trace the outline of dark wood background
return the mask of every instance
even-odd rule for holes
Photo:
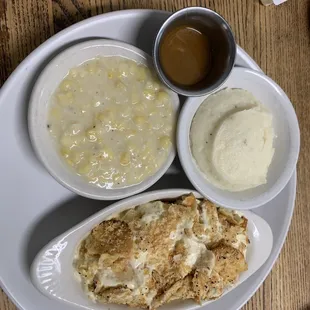
[[[261,287],[243,309],[250,310],[310,310],[310,149],[310,0],[290,0],[286,3],[278,7],[274,6],[265,7],[255,0],[101,0],[0,0],[0,87],[16,67],[25,57],[39,45],[54,34],[68,26],[91,16],[115,10],[142,8],[159,9],[173,11],[188,6],[205,6],[215,10],[226,18],[233,28],[238,44],[250,54],[267,74],[281,86],[291,99],[298,115],[302,137],[302,145],[298,168],[298,182],[296,206],[290,230],[284,247],[271,273]],[[0,289],[0,310],[16,310],[15,306],[10,302],[4,293]]]

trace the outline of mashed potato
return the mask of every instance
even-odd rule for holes
[[[239,191],[244,190],[258,186],[267,182],[267,177],[268,169],[273,157],[274,152],[273,143],[274,133],[271,114],[254,98],[252,94],[244,90],[238,89],[226,89],[208,97],[199,108],[193,120],[190,135],[192,153],[200,169],[211,183],[220,188],[231,191]]]

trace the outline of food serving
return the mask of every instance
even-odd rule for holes
[[[183,86],[192,86],[204,80],[211,69],[211,63],[212,59],[210,41],[200,28],[189,24],[190,25],[184,25],[173,28],[163,37],[162,42],[159,49],[160,61],[164,72],[173,83]]]
[[[78,174],[84,178],[90,183],[103,188],[117,188],[138,184],[156,172],[166,160],[170,152],[174,137],[175,112],[172,106],[172,99],[149,68],[132,60],[117,56],[99,57],[85,62],[79,66],[71,69],[59,85],[51,99],[47,123],[47,127],[58,151],[68,165]]]
[[[267,175],[274,153],[273,141],[275,137],[271,113],[248,91],[241,89],[231,89],[227,88],[207,97],[198,109],[193,119],[190,132],[191,150],[194,158],[199,168],[204,174],[208,181],[219,188],[233,192],[240,191],[256,187],[267,183]]]
[[[162,25],[156,37],[153,49],[154,62],[158,75],[165,85],[181,95],[190,96],[202,96],[212,92],[223,84],[230,74],[235,62],[236,52],[236,43],[232,31],[225,19],[215,12],[209,9],[201,7],[187,7],[172,14]]]
[[[225,289],[236,283],[241,272],[247,270],[246,253],[249,242],[247,234],[247,219],[237,212],[218,207],[214,204],[204,199],[198,201],[192,193],[174,201],[155,201],[140,205],[113,215],[95,227],[79,245],[74,261],[74,267],[86,293],[92,300],[104,303],[124,304],[135,307],[154,309],[173,300],[179,300],[192,299],[200,303],[206,300],[216,299],[222,295]]]
[[[299,130],[296,115],[289,100],[281,88],[273,81],[265,75],[249,69],[239,67],[235,67],[228,79],[219,91],[201,98],[196,97],[188,98],[178,120],[177,137],[178,154],[183,168],[192,184],[203,196],[224,207],[238,210],[255,208],[265,204],[275,197],[286,185],[296,164],[300,145]]]

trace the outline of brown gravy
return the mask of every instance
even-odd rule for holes
[[[211,53],[210,42],[207,36],[199,30],[189,25],[183,25],[174,28],[167,32],[167,33],[163,38],[159,50],[160,61],[164,72],[170,80],[172,82],[180,85],[189,86],[195,85],[206,77],[211,68]]]

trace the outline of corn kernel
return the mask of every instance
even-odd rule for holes
[[[138,90],[134,89],[133,88],[131,95],[131,103],[135,105],[136,104],[139,102],[140,98],[140,96]]]
[[[91,171],[92,165],[90,164],[87,164],[80,166],[78,170],[78,173],[82,175],[86,175],[87,174]]]
[[[93,165],[97,165],[98,164],[98,160],[97,156],[93,154],[94,155],[89,156],[89,158],[88,159],[92,166]]]
[[[92,62],[91,63],[87,63],[86,66],[87,71],[91,74],[97,73],[100,69],[96,66],[96,63]]]
[[[98,156],[99,160],[103,160],[105,159],[112,160],[114,156],[113,151],[110,149],[106,147],[103,147],[100,151]]]
[[[170,138],[167,136],[162,136],[161,138],[160,136],[159,143],[160,147],[164,149],[166,149],[170,146],[171,142]]]
[[[145,146],[143,150],[140,154],[140,155],[143,160],[146,160],[150,155],[151,151],[150,147],[146,146]]]
[[[74,165],[73,161],[69,158],[66,158],[66,161],[68,165],[73,166],[74,166]]]
[[[73,77],[76,77],[78,73],[77,69],[74,68],[69,71],[69,75]]]
[[[83,153],[82,155],[82,152],[77,152],[71,151],[70,157],[71,161],[75,164],[77,164],[81,161]]]
[[[157,130],[163,127],[164,125],[164,120],[160,118],[155,118],[155,117],[153,114],[152,117],[150,119],[151,128],[155,130]]]
[[[88,74],[88,72],[84,70],[80,72],[79,75],[82,79],[83,78],[87,76]]]
[[[114,122],[113,127],[114,128],[119,131],[124,131],[125,129],[125,123],[121,121],[122,122]]]
[[[130,116],[132,111],[132,109],[128,106],[127,106],[122,109],[123,110],[119,112],[121,112],[121,116],[125,118]]]
[[[120,176],[120,174],[121,173],[117,172],[113,174],[112,179],[114,181],[115,181],[119,180]]]
[[[86,131],[86,135],[87,139],[91,142],[93,142],[97,141],[98,137],[98,133],[97,131],[93,129],[90,129]]]
[[[134,130],[131,129],[126,131],[126,136],[127,138],[131,138],[135,136],[137,132],[138,131]]]
[[[73,103],[74,96],[73,96],[72,92],[68,92],[70,93],[58,93],[56,97],[57,97],[58,103],[63,106],[65,106]]]
[[[136,77],[138,81],[143,81],[145,80],[147,76],[147,72],[145,67],[140,66],[139,68],[138,66],[136,73]]]
[[[152,116],[152,115],[154,116],[158,114],[158,108],[153,104],[152,103],[149,107],[149,115]]]
[[[132,61],[130,61],[129,66],[129,73],[132,75],[136,75],[137,73],[137,71],[138,67],[136,63]]]
[[[146,89],[153,90],[153,83],[151,81],[147,81],[145,87]]]
[[[159,91],[160,87],[160,86],[159,82],[155,81],[153,83],[153,90],[157,91],[155,92]]]
[[[158,91],[157,98],[160,102],[165,102],[169,101],[170,97],[169,97],[168,93],[164,92],[165,91],[160,91],[159,93]]]
[[[61,144],[62,145],[69,148],[73,147],[75,145],[74,140],[73,138],[67,135],[63,135],[60,140]]]
[[[106,110],[102,112],[97,115],[97,119],[98,119],[103,122],[112,121],[114,118],[112,112],[108,110]]]
[[[74,97],[73,93],[70,91],[71,92],[67,92],[66,95],[66,96],[68,100],[72,100],[73,102]]]
[[[85,135],[81,133],[79,134],[74,136],[74,144],[77,145],[78,145],[84,142],[85,140]]]
[[[120,160],[120,164],[123,166],[125,166],[129,164],[131,160],[131,157],[129,152],[125,152],[121,154]]]
[[[120,63],[119,67],[119,71],[121,76],[126,77],[129,75],[129,68],[128,64],[124,63],[126,62],[121,62],[123,63]]]
[[[82,131],[83,127],[82,125],[78,123],[73,123],[75,124],[70,125],[68,129],[66,130],[66,134],[71,135],[76,135],[80,133]]]
[[[64,147],[62,147],[60,151],[61,155],[65,158],[68,158],[70,155],[70,148]]]
[[[145,118],[142,116],[135,116],[133,119],[134,123],[138,126],[143,125],[141,124],[145,123]]]
[[[133,153],[137,152],[138,148],[137,150],[137,145],[131,141],[132,142],[127,142],[127,151],[131,153],[131,154],[135,154]]]
[[[143,95],[146,99],[150,100],[154,100],[155,98],[155,92],[154,90],[148,89],[149,90],[145,90],[143,91]]]
[[[126,91],[127,89],[126,85],[120,81],[119,80],[116,84],[116,88],[122,91]]]
[[[154,103],[157,108],[164,107],[165,104],[164,101],[163,101],[156,99],[155,98]]]
[[[135,103],[134,110],[136,112],[143,112],[145,109],[145,107],[143,103],[137,103],[136,105]]]
[[[113,70],[109,70],[111,71],[108,71],[107,75],[109,79],[112,79],[117,77],[116,72]]]
[[[160,84],[155,80],[151,81],[147,81],[145,87],[146,89],[155,91],[156,93],[159,89],[160,87]]]
[[[98,178],[98,182],[104,186],[112,181],[110,179],[103,176],[99,176]]]
[[[76,87],[76,83],[75,82],[71,80],[66,78],[67,79],[65,79],[60,83],[59,87],[62,91],[66,92],[72,90]]]

